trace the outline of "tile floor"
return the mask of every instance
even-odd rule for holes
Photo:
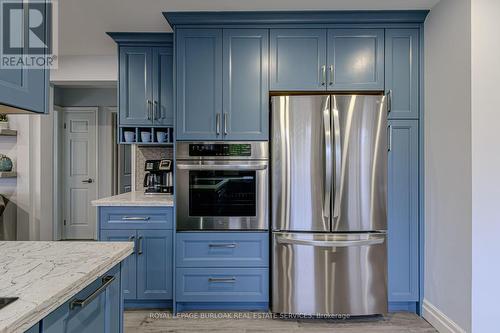
[[[144,310],[138,311],[125,311],[125,333],[146,332],[204,333],[255,333],[259,332],[276,333],[280,332],[293,333],[321,333],[325,332],[336,333],[438,333],[435,329],[423,319],[414,314],[402,313],[395,313],[382,317],[361,318],[345,320],[294,320],[272,319],[270,314],[263,313],[233,312],[224,313],[220,312],[206,313],[197,312],[183,313],[182,317],[172,318],[170,312]]]

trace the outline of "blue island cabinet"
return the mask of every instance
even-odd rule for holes
[[[47,316],[39,323],[36,332],[47,333],[119,333],[123,331],[123,320],[120,287],[120,264],[109,271],[100,278],[92,283],[67,302],[62,305]]]
[[[173,290],[173,209],[169,207],[99,207],[100,241],[131,241],[135,243],[134,253],[123,262],[122,275],[122,286],[125,308],[160,308],[172,306]]]
[[[419,212],[418,208],[419,202],[419,167],[418,120],[389,120],[389,129],[388,178],[388,272],[389,306],[390,310],[398,311],[416,311],[419,300]]]
[[[42,114],[48,113],[49,107],[48,97],[49,95],[49,68],[30,68],[26,66],[14,67],[16,68],[4,67],[0,67],[0,113],[10,113],[15,112],[19,109]],[[27,20],[30,14],[36,16],[37,21],[39,13],[45,18],[37,31],[45,31],[45,39],[40,42],[46,43],[50,37],[47,21],[51,17],[49,13],[51,4],[49,1],[27,1],[16,3],[12,1],[4,0],[0,0],[0,5],[4,6],[3,11],[6,18],[8,14],[7,6],[16,7],[12,9],[22,9]],[[22,33],[24,31],[27,33],[26,20],[20,20],[17,24],[13,19],[10,23],[11,33],[10,38],[15,38],[16,32]],[[25,49],[16,50],[15,54],[21,54],[30,58],[31,54],[24,54],[29,45],[24,45]],[[4,31],[4,48],[8,44],[7,40],[8,32]],[[49,54],[36,54],[44,56]],[[7,29],[6,24],[3,29]],[[10,55],[5,54],[6,58]],[[29,5],[33,5],[32,9]]]

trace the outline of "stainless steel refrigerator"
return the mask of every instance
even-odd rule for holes
[[[278,313],[321,315],[334,315],[338,314],[361,315],[381,314],[387,312],[387,253],[386,240],[387,218],[387,150],[388,144],[387,111],[384,95],[308,95],[272,96],[272,194],[273,268],[272,311]]]

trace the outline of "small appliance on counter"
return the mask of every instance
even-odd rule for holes
[[[163,159],[159,160],[147,160],[145,163],[145,169],[146,173],[144,177],[144,182],[145,194],[149,195],[158,194],[173,194],[174,187],[173,184],[173,177],[172,160],[168,159]]]

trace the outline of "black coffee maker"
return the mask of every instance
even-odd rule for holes
[[[145,194],[173,194],[173,164],[172,160],[166,159],[159,160],[147,160],[145,163],[145,172],[144,182]]]

